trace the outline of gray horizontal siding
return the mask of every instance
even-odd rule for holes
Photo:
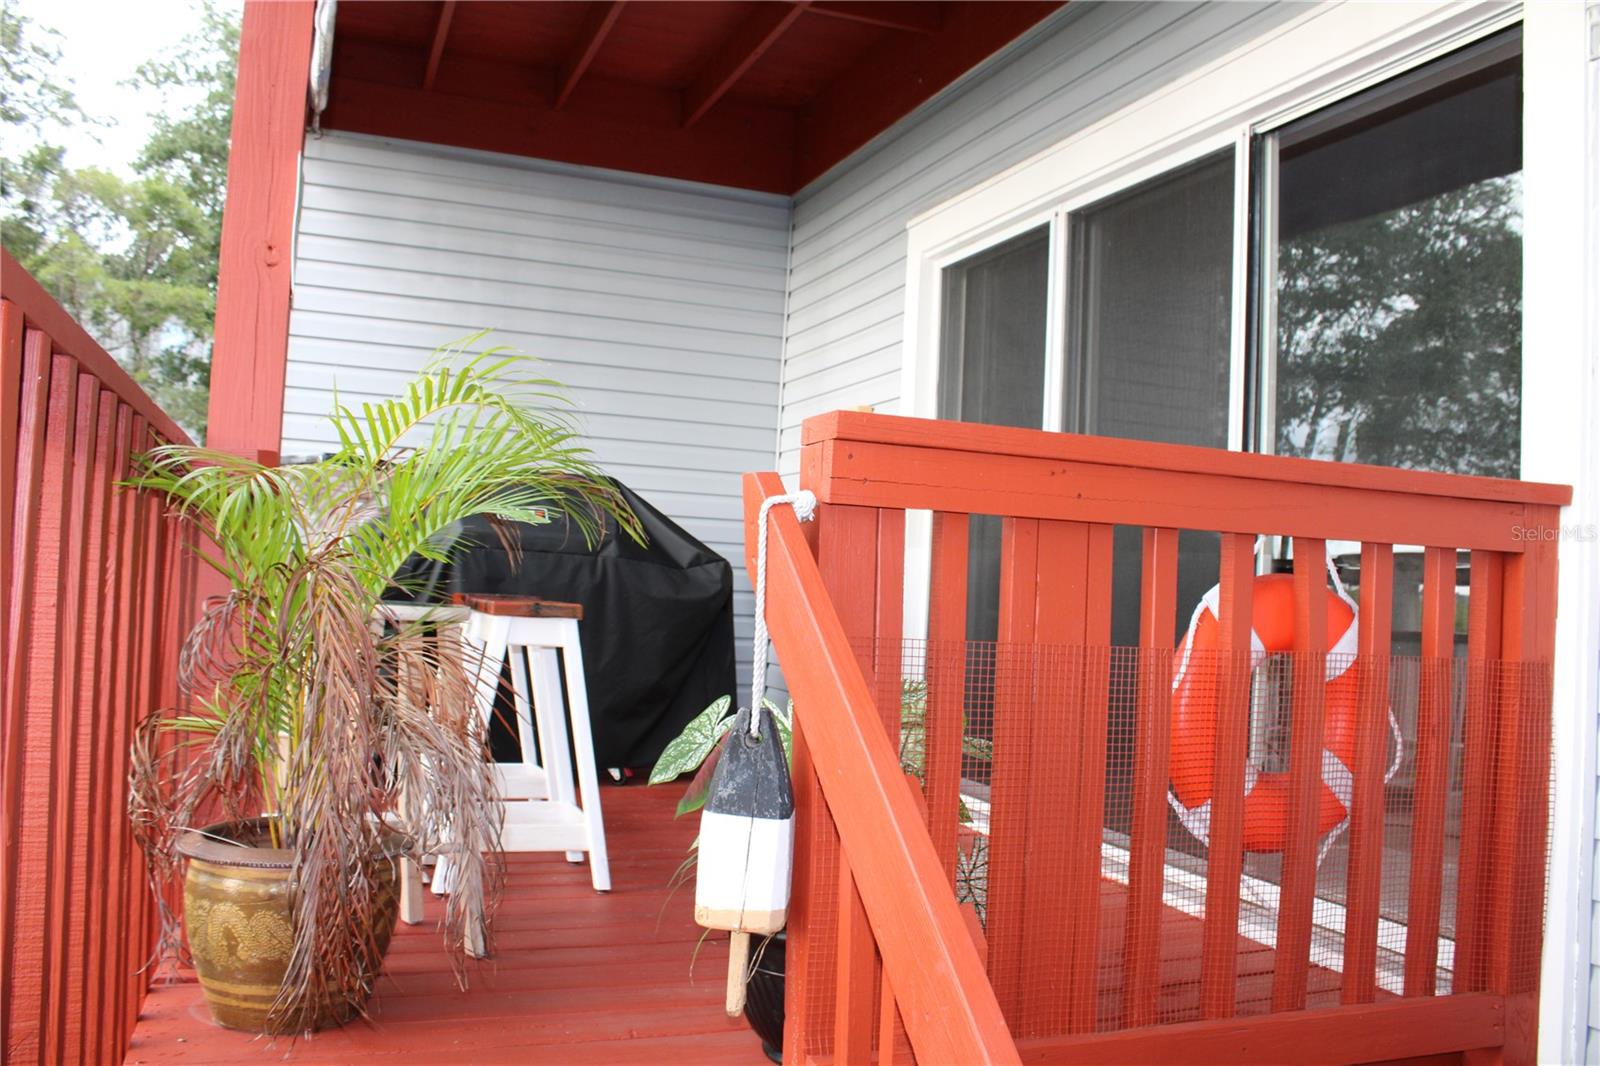
[[[335,391],[347,402],[393,395],[437,347],[483,328],[494,328],[493,341],[542,357],[549,375],[568,387],[585,440],[602,466],[734,563],[741,677],[747,677],[752,603],[743,567],[739,474],[773,464],[790,215],[787,201],[773,197],[335,134],[306,143],[282,442],[285,454],[321,453],[336,443],[325,422]]]
[[[1077,4],[1069,6],[799,194],[795,205],[781,421],[780,471],[797,473],[799,426],[806,417],[837,408],[869,404],[894,412],[900,397],[907,222],[913,216],[1023,160],[1117,110],[1144,92],[1204,63],[1293,14],[1292,5],[1228,4]]]

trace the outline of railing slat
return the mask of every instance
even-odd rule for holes
[[[1375,995],[1377,936],[1381,898],[1384,819],[1384,776],[1389,764],[1389,677],[1393,599],[1393,549],[1389,544],[1363,544],[1361,558],[1359,616],[1357,742],[1352,788],[1352,802],[1347,879],[1347,914],[1344,945],[1345,960],[1341,997],[1345,1004],[1371,1003]]]
[[[88,932],[88,856],[93,747],[97,733],[92,688],[95,661],[94,624],[98,602],[98,583],[90,580],[90,537],[92,528],[92,479],[98,422],[100,384],[92,375],[80,373],[78,382],[68,506],[71,525],[67,560],[69,619],[58,673],[61,694],[69,710],[60,724],[58,756],[65,772],[63,826],[56,844],[64,888],[64,948],[56,993],[62,1003],[61,1056],[66,1061],[81,1060],[84,1040],[84,969]]]
[[[103,838],[101,870],[107,878],[99,899],[102,918],[100,953],[103,969],[98,975],[96,999],[90,1004],[91,1017],[99,1019],[97,1049],[92,1061],[113,1061],[122,1045],[118,1040],[117,1010],[125,965],[120,887],[127,875],[128,822],[126,816],[127,761],[130,736],[130,694],[122,664],[129,634],[128,511],[132,491],[114,487],[129,475],[130,407],[118,399],[110,403],[110,426],[105,434],[107,454],[104,553],[105,620],[102,626],[101,678],[102,704],[110,718],[100,803]]]
[[[1235,1011],[1240,881],[1242,861],[1244,771],[1248,740],[1250,685],[1247,670],[1253,609],[1254,537],[1243,533],[1226,533],[1221,537],[1219,575],[1219,652],[1216,663],[1219,696],[1207,867],[1205,919],[1202,935],[1201,1017],[1208,1019],[1231,1017]]]
[[[1014,1030],[1024,1016],[1022,955],[1026,941],[1028,833],[1034,723],[1031,648],[1036,639],[1035,592],[1038,578],[1039,524],[1036,520],[1007,518],[1003,523],[997,648],[995,658],[990,839],[986,913],[990,973],[997,1000]]]
[[[1176,588],[1179,539],[1177,530],[1157,527],[1143,530],[1141,569],[1139,688],[1135,737],[1128,898],[1123,957],[1123,1025],[1147,1025],[1156,1021],[1168,822],[1172,642],[1176,619]]]
[[[1450,703],[1455,614],[1456,550],[1429,546],[1425,548],[1422,599],[1422,640],[1415,748],[1415,776],[1411,839],[1404,991],[1407,996],[1427,996],[1435,993],[1438,956],[1437,942],[1440,919],[1451,720]]]
[[[7,1005],[0,1042],[10,1055],[23,1056],[29,1028],[37,1025],[42,1003],[39,997],[40,914],[36,913],[38,885],[35,877],[23,878],[23,846],[34,846],[33,836],[25,832],[23,810],[24,782],[39,771],[29,760],[30,723],[36,719],[29,713],[34,642],[44,636],[31,627],[37,591],[51,586],[39,548],[50,543],[43,535],[44,487],[51,356],[49,337],[31,329],[21,337],[19,415],[14,486],[15,501],[7,546],[12,555],[14,581],[6,586],[7,659],[4,665],[5,694],[0,776],[0,856],[0,930],[0,1001]],[[8,313],[8,323],[18,322],[15,311]],[[22,918],[26,899],[29,921]]]
[[[1299,537],[1294,539],[1295,649],[1293,668],[1287,839],[1284,852],[1274,965],[1272,1008],[1277,1012],[1304,1008],[1310,961],[1311,923],[1315,893],[1319,836],[1317,828],[1322,782],[1322,754],[1324,743],[1326,656],[1328,645],[1327,577],[1324,566],[1326,545],[1322,539]]]
[[[967,515],[940,512],[933,515],[927,655],[927,709],[925,749],[924,794],[928,804],[931,836],[950,883],[954,883],[960,824],[960,780],[965,721],[967,596],[969,520]]]
[[[1497,682],[1489,664],[1500,658],[1504,557],[1498,553],[1478,551],[1471,554],[1468,629],[1468,682],[1463,724],[1462,807],[1456,897],[1454,964],[1452,974],[1452,992],[1482,991],[1485,987],[1481,938],[1485,927],[1483,904],[1486,898],[1484,884],[1488,837],[1492,827],[1493,712],[1492,686]]]
[[[899,750],[902,724],[902,661],[904,577],[905,513],[899,510],[882,510],[877,513],[875,599],[873,675],[880,713],[889,736]]]
[[[1113,526],[1094,523],[1087,527],[1083,563],[1080,649],[1069,657],[1069,674],[1076,665],[1077,683],[1068,690],[1080,735],[1075,804],[1078,831],[1071,836],[1073,850],[1068,859],[1067,874],[1076,889],[1069,897],[1070,941],[1064,954],[1071,960],[1067,1019],[1069,1032],[1090,1032],[1095,1028],[1098,1003],[1101,862],[1104,823],[1110,668],[1109,656],[1113,562]],[[1037,817],[1045,817],[1049,807],[1042,802],[1034,807]],[[1041,589],[1041,612],[1051,608]]]
[[[833,1051],[834,1060],[843,1063],[864,1063],[871,1060],[874,1028],[876,955],[872,932],[846,856],[841,852],[839,870],[840,922],[839,926],[835,1021]]]

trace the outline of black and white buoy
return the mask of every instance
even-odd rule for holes
[[[744,1009],[750,934],[771,935],[784,928],[790,889],[793,842],[793,798],[787,760],[773,714],[764,699],[768,638],[764,611],[768,511],[777,503],[791,503],[801,521],[812,517],[816,497],[804,490],[792,496],[775,496],[764,501],[758,516],[757,571],[755,585],[755,642],[750,706],[739,710],[714,771],[701,817],[696,877],[695,918],[705,928],[731,931],[726,1010],[735,1017]]]

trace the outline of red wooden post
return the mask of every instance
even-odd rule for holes
[[[1086,579],[1089,527],[1081,523],[1038,522],[1034,581],[1029,586],[1025,573],[1018,572],[1015,609],[1032,613],[1032,649],[1020,645],[1010,649],[1018,686],[1006,708],[1012,718],[1027,718],[1029,768],[1021,783],[1027,791],[1026,861],[1024,919],[1027,965],[1022,977],[1021,1012],[1012,1029],[1022,1038],[1067,1031],[1076,1004],[1074,955],[1094,951],[1077,939],[1084,880],[1075,867],[1083,852],[1078,842],[1088,834],[1087,813],[1080,809],[1086,726],[1082,694],[1085,659]],[[1063,800],[1075,811],[1072,817],[1061,817]]]
[[[280,447],[287,347],[294,224],[298,195],[299,165],[305,126],[314,3],[309,0],[249,0],[244,9],[230,143],[227,199],[222,226],[218,291],[208,419],[208,446],[248,456]]]
[[[1025,939],[1029,846],[1028,835],[1034,716],[1033,668],[1036,616],[1035,610],[1040,531],[1036,520],[1007,518],[1003,524],[997,649],[995,654],[993,744],[989,862],[986,911],[990,974],[997,999],[1013,1031],[1018,1030],[1024,1016],[1022,957]]]
[[[1127,912],[1123,956],[1123,1026],[1152,1025],[1157,1017],[1168,817],[1169,762],[1172,671],[1172,639],[1175,627],[1178,532],[1172,529],[1146,528],[1143,533],[1137,721],[1134,744],[1133,799]]]
[[[1456,897],[1455,942],[1452,993],[1484,990],[1484,976],[1485,885],[1488,838],[1493,822],[1493,689],[1500,679],[1492,664],[1500,658],[1503,604],[1504,556],[1496,552],[1474,551],[1471,556],[1468,628],[1468,685],[1464,716],[1462,788],[1463,800]]]
[[[1357,741],[1352,790],[1352,803],[1347,880],[1347,913],[1344,941],[1344,965],[1341,999],[1344,1004],[1371,1003],[1375,994],[1377,935],[1381,897],[1384,815],[1384,777],[1389,761],[1389,700],[1393,582],[1393,554],[1391,545],[1369,543],[1362,546],[1359,616]]]
[[[937,512],[933,517],[926,672],[927,690],[926,753],[924,792],[928,805],[931,836],[952,885],[955,876],[960,803],[959,791],[965,720],[967,590],[969,517],[962,513]]]
[[[1435,990],[1443,871],[1444,829],[1451,721],[1450,711],[1455,612],[1455,550],[1435,547],[1425,548],[1422,599],[1422,660],[1420,666],[1411,847],[1404,992],[1407,996],[1432,995]]]
[[[1326,547],[1322,539],[1298,537],[1294,539],[1295,639],[1288,818],[1274,960],[1272,1007],[1274,1011],[1299,1010],[1305,1006],[1319,838],[1317,826],[1322,780],[1321,766],[1324,741],[1326,657],[1328,638]]]
[[[1254,538],[1246,534],[1224,534],[1221,539],[1219,583],[1219,654],[1215,664],[1196,662],[1195,669],[1216,669],[1219,693],[1212,807],[1209,829],[1205,923],[1202,935],[1201,1015],[1209,1019],[1232,1017],[1235,1010],[1239,895],[1242,865],[1244,765],[1247,754],[1250,692],[1249,659],[1251,640],[1254,567]]]

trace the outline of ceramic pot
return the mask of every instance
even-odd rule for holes
[[[245,822],[220,823],[181,835],[177,849],[190,860],[184,883],[184,925],[196,973],[214,1019],[225,1027],[261,1033],[288,1033],[325,1028],[349,1021],[364,1004],[345,1001],[305,1005],[295,1016],[269,1020],[269,1012],[282,984],[293,944],[289,877],[294,856],[290,850],[259,846],[270,839],[266,818]],[[376,982],[398,915],[397,858],[381,854],[370,859],[368,875],[378,886],[380,904],[373,933],[375,953],[368,961],[369,988]]]

